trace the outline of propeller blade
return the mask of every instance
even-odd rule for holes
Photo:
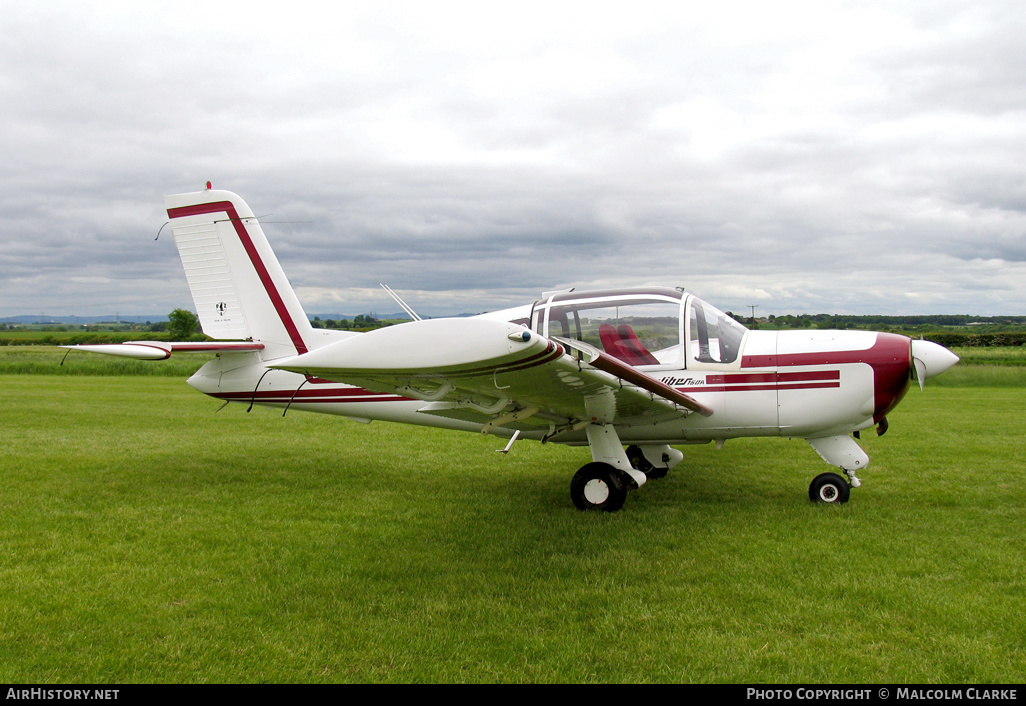
[[[912,359],[915,372],[921,391],[924,389],[926,376],[926,366],[924,362],[917,358]]]

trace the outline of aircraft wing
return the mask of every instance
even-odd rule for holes
[[[161,360],[169,358],[173,352],[229,352],[262,350],[265,345],[249,341],[177,342],[149,341],[134,341],[117,344],[85,344],[61,346],[62,348],[142,360]]]
[[[511,429],[549,428],[549,434],[591,423],[629,425],[685,416],[693,412],[709,415],[713,412],[690,397],[581,341],[550,340],[521,326],[507,322],[476,317],[416,321],[380,329],[334,343],[276,363],[272,367],[330,381],[356,385],[372,391],[392,393],[426,402],[419,412],[481,423],[484,431],[500,426]]]

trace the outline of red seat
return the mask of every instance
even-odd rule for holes
[[[626,324],[621,324],[618,328],[618,332],[622,343],[629,351],[634,360],[628,362],[633,365],[653,365],[659,362],[647,349],[640,341],[631,327]]]
[[[619,349],[620,339],[615,327],[607,323],[602,323],[599,328],[599,333],[602,344],[606,352],[618,358],[623,357]]]
[[[622,324],[617,328],[605,322],[599,326],[599,334],[603,347],[607,353],[633,366],[658,364],[658,360],[647,350],[637,337],[630,326]]]

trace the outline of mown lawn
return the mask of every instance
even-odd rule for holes
[[[685,466],[631,494],[622,513],[578,513],[569,501],[569,479],[588,451],[520,442],[508,456],[493,453],[503,442],[481,436],[268,410],[220,406],[178,381],[161,377],[0,375],[2,450],[0,454],[0,681],[24,682],[780,682],[1014,683],[1026,680],[1026,619],[1021,608],[1026,582],[1026,503],[1020,454],[1026,388],[1019,386],[939,386],[909,392],[884,437],[863,436],[872,464],[847,506],[813,506],[806,485],[827,467],[802,440],[751,440],[684,448]]]

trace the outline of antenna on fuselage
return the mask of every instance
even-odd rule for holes
[[[386,291],[413,320],[418,321],[423,319],[410,307],[388,286],[382,283],[379,283],[382,288]]]

